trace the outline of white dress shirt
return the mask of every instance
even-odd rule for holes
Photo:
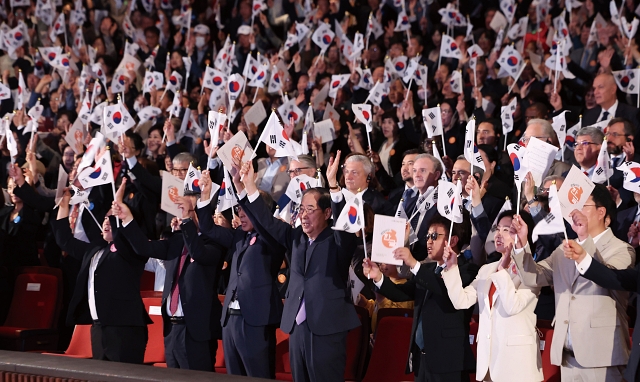
[[[618,105],[618,101],[616,99],[616,102],[608,109],[606,109],[602,108],[601,112],[596,122],[600,122],[602,119],[605,111],[609,113],[607,117],[610,119],[615,118],[615,116],[617,109]]]
[[[94,284],[95,280],[95,276],[94,275],[100,260],[106,248],[96,252],[92,258],[90,263],[88,283],[88,300],[90,312],[91,316],[93,320],[99,320],[95,301],[95,288]]]

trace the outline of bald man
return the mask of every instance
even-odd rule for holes
[[[618,101],[617,96],[617,87],[613,75],[609,73],[604,73],[597,76],[594,80],[593,84],[594,94],[597,106],[585,112],[583,118],[583,126],[589,126],[601,121],[606,121],[615,118],[624,118],[630,121],[636,128],[636,132],[635,136],[638,136],[640,121],[639,114],[640,110],[628,104]],[[638,152],[640,145],[640,139],[634,142],[635,151]]]

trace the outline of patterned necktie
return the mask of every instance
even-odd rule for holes
[[[172,316],[176,313],[178,305],[179,299],[179,278],[183,268],[186,258],[188,252],[186,246],[185,246],[181,255],[178,271],[175,276],[174,282],[171,294],[170,307],[170,312]]]

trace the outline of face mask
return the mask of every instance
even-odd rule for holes
[[[197,48],[201,49],[205,44],[205,38],[201,36],[197,36],[195,40],[195,44]]]
[[[171,19],[173,24],[177,26],[180,25],[182,20],[180,16],[172,16],[172,18]]]
[[[133,106],[135,111],[136,111],[136,113],[140,111],[142,108],[142,107],[139,101],[137,100],[135,101]]]

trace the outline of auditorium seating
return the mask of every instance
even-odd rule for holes
[[[143,271],[143,274],[141,278],[140,286],[140,290],[143,291],[154,291],[155,281],[155,272]]]
[[[6,350],[29,351],[55,351],[57,346],[58,338],[57,324],[62,302],[62,274],[60,269],[44,267],[22,267],[19,272],[14,285],[13,297],[7,318],[0,328],[0,349]]]
[[[165,355],[163,329],[163,319],[161,314],[162,292],[151,292],[147,292],[148,297],[143,297],[143,301],[145,308],[153,322],[153,324],[148,325],[148,340],[144,358],[144,363],[147,364],[165,363]]]
[[[414,381],[413,374],[405,374],[406,363],[408,358],[408,346],[410,339],[413,319],[409,317],[387,316],[382,319],[378,316],[377,328],[375,342],[367,371],[362,382]]]
[[[44,353],[42,354],[61,356],[83,359],[87,359],[92,358],[91,337],[91,325],[76,325],[69,345],[67,349],[64,353]]]
[[[477,343],[478,325],[478,321],[472,319],[470,323],[469,332],[469,342],[471,346],[471,348],[475,358],[477,359]],[[474,373],[470,373],[470,381],[472,382],[476,380],[476,376],[475,371]]]

